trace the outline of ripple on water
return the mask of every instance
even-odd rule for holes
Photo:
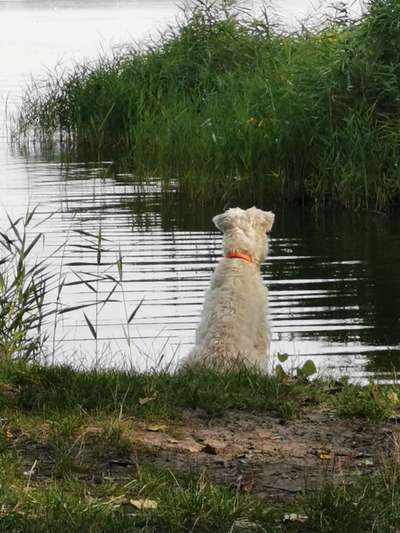
[[[221,236],[213,230],[211,219],[217,208],[203,208],[197,212],[174,191],[163,195],[158,180],[151,180],[144,184],[125,174],[111,177],[110,164],[77,163],[69,165],[37,158],[29,158],[10,163],[9,174],[18,176],[0,183],[2,203],[22,212],[28,203],[38,206],[38,219],[44,219],[40,229],[47,235],[42,255],[53,253],[52,268],[67,275],[62,304],[67,306],[93,302],[95,289],[99,299],[103,301],[114,287],[118,274],[117,260],[120,252],[123,259],[123,284],[112,295],[117,301],[88,308],[85,312],[97,329],[98,337],[94,342],[81,310],[65,315],[57,325],[58,346],[55,357],[57,361],[73,361],[83,364],[119,364],[123,362],[146,368],[181,357],[192,345],[205,291],[214,266],[220,254]],[[399,276],[394,266],[399,259],[400,251],[391,244],[399,239],[399,222],[371,215],[329,211],[317,216],[308,209],[291,209],[277,209],[276,223],[271,237],[270,256],[261,271],[270,292],[270,309],[274,353],[290,353],[289,367],[312,357],[321,369],[339,374],[347,373],[353,376],[385,375],[399,362],[399,329],[392,326],[399,322],[400,298]],[[102,239],[101,264],[97,266],[94,237],[101,230]],[[141,305],[129,327],[126,320],[140,301]],[[55,252],[64,240],[67,245]]]

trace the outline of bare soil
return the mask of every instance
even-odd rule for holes
[[[276,502],[288,501],[306,488],[314,488],[328,478],[348,481],[356,475],[370,474],[396,452],[395,442],[399,442],[400,426],[396,421],[376,424],[369,423],[362,419],[339,419],[328,411],[314,410],[297,420],[285,421],[264,415],[235,412],[221,418],[210,418],[201,413],[187,413],[182,422],[170,427],[160,423],[146,423],[132,421],[133,428],[132,437],[137,452],[131,457],[108,458],[100,468],[117,476],[130,471],[143,461],[152,461],[158,465],[168,467],[173,471],[187,472],[196,469],[205,470],[212,481],[223,483]]]

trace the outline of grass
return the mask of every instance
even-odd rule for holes
[[[27,359],[34,357],[38,352],[45,336],[42,331],[43,317],[47,309],[44,299],[49,287],[52,277],[48,272],[46,261],[31,260],[32,252],[44,236],[40,233],[30,240],[28,234],[35,211],[34,209],[24,217],[14,221],[9,218],[10,230],[0,231],[0,358],[8,360],[15,355]]]
[[[0,405],[17,409],[22,412],[39,415],[43,413],[60,415],[84,413],[93,416],[99,415],[121,417],[136,417],[142,419],[176,419],[181,417],[186,410],[199,409],[211,416],[221,416],[232,410],[241,410],[251,412],[265,412],[287,419],[298,416],[310,406],[328,406],[340,416],[361,416],[373,421],[385,420],[395,413],[400,404],[400,391],[397,385],[380,386],[372,383],[364,386],[351,384],[345,381],[335,382],[266,375],[252,369],[239,369],[220,373],[211,369],[197,368],[184,369],[174,374],[166,372],[139,373],[134,371],[106,370],[77,371],[68,367],[44,366],[17,361],[0,367]]]
[[[209,417],[222,416],[232,410],[273,414],[280,417],[299,416],[311,409],[325,408],[338,416],[363,416],[375,421],[387,419],[399,409],[398,387],[356,386],[343,382],[313,381],[297,378],[264,376],[249,370],[237,370],[227,374],[197,369],[169,375],[163,373],[143,374],[112,371],[76,371],[63,367],[44,367],[18,360],[0,367],[0,531],[15,532],[63,531],[202,532],[267,531],[340,532],[395,531],[399,518],[400,483],[398,454],[375,474],[335,483],[327,479],[319,489],[309,490],[290,503],[279,504],[251,495],[232,486],[211,481],[206,474],[194,467],[185,473],[153,463],[158,453],[134,437],[140,427],[163,425],[172,436],[179,428],[179,420],[191,410],[204,411]],[[113,471],[104,465],[124,463],[122,471]],[[292,408],[281,408],[288,401]],[[283,520],[286,514],[290,515],[289,521]]]
[[[173,183],[192,198],[203,202],[240,200],[246,203],[274,197],[292,200],[311,199],[320,206],[333,199],[353,208],[385,209],[399,200],[400,184],[399,146],[400,94],[399,90],[400,58],[397,43],[400,37],[400,7],[397,0],[368,0],[366,13],[358,21],[350,20],[344,9],[337,8],[337,17],[317,27],[289,33],[271,23],[269,16],[257,19],[226,2],[211,2],[199,0],[176,27],[171,28],[155,43],[129,48],[112,58],[102,58],[96,63],[77,66],[72,72],[51,75],[28,90],[20,112],[17,136],[20,140],[31,132],[44,141],[59,135],[66,150],[116,159],[140,176],[161,176],[166,189]]]
[[[399,463],[395,462],[385,466],[380,472],[368,479],[361,479],[349,485],[343,484],[338,486],[328,483],[320,490],[308,495],[305,502],[304,511],[309,517],[308,531],[320,531],[326,533],[345,531],[360,533],[376,531],[388,532],[395,531],[400,519],[400,474]]]
[[[1,465],[1,472],[7,476],[7,484],[0,487],[3,505],[0,520],[0,527],[6,532],[72,531],[92,532],[96,530],[104,532],[195,532],[284,531],[331,532],[350,531],[354,532],[395,531],[399,518],[399,506],[400,482],[398,465],[389,465],[367,481],[363,479],[350,486],[328,485],[293,506],[294,516],[307,516],[304,524],[294,522],[286,526],[282,523],[283,509],[279,506],[274,508],[253,497],[238,494],[224,487],[209,483],[205,476],[179,478],[172,473],[147,466],[141,470],[135,478],[118,485],[114,482],[105,480],[101,484],[83,483],[74,478],[59,481],[53,480],[41,486],[34,482],[29,485],[17,477],[13,464],[7,456]],[[155,508],[140,509],[146,502]]]
[[[370,420],[383,420],[389,418],[393,413],[393,409],[399,405],[399,399],[397,387],[385,389],[378,385],[372,383],[366,387],[361,387],[351,384],[347,384],[338,396],[334,400],[335,405],[340,416],[357,416],[364,417]]]
[[[142,468],[136,477],[119,485],[111,481],[105,480],[101,483],[83,483],[75,478],[65,479],[61,481],[51,481],[45,486],[38,487],[35,482],[27,488],[15,475],[15,470],[8,465],[4,466],[7,471],[9,487],[1,487],[3,511],[0,517],[0,529],[11,532],[72,531],[133,532],[210,531],[234,531],[234,524],[240,522],[243,518],[261,527],[269,527],[271,523],[271,512],[261,502],[251,498],[240,496],[223,487],[212,485],[203,477],[197,478],[179,479],[170,472],[156,469],[149,466]],[[156,507],[140,509],[142,505]]]
[[[400,477],[397,464],[390,464],[368,480],[362,479],[349,486],[327,485],[322,489],[309,494],[291,507],[294,517],[303,515],[306,523],[295,522],[285,526],[283,522],[284,509],[280,506],[271,506],[257,498],[236,493],[228,488],[210,483],[205,476],[176,476],[171,472],[147,466],[140,469],[136,477],[119,484],[107,479],[100,483],[84,483],[76,478],[48,481],[45,485],[34,482],[29,484],[16,475],[15,464],[6,456],[1,465],[4,483],[0,488],[3,503],[0,525],[3,531],[15,532],[64,531],[145,532],[185,532],[284,531],[331,532],[350,531],[354,532],[395,531],[399,518]],[[150,508],[139,508],[146,505]]]

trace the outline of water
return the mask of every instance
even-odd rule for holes
[[[28,207],[38,205],[37,220],[45,220],[40,227],[47,237],[41,255],[54,252],[63,241],[69,241],[52,259],[52,269],[67,276],[62,300],[65,306],[93,302],[95,288],[100,299],[106,298],[119,275],[116,263],[120,251],[124,259],[122,290],[117,287],[112,298],[118,301],[86,308],[85,312],[97,330],[98,340],[94,340],[81,310],[65,315],[57,324],[57,344],[49,359],[83,366],[132,364],[141,368],[155,367],[182,356],[191,346],[203,299],[213,267],[220,254],[221,239],[212,226],[211,219],[219,207],[193,210],[175,190],[163,195],[156,181],[141,185],[132,181],[132,176],[116,175],[110,162],[76,161],[67,165],[60,154],[21,153],[7,145],[6,120],[2,120],[0,146],[0,226],[6,227],[5,208],[14,217],[24,213]],[[271,254],[263,269],[263,276],[270,290],[270,310],[273,333],[273,353],[285,352],[291,355],[287,364],[292,367],[311,357],[321,370],[339,375],[347,374],[357,379],[372,375],[381,379],[390,378],[392,369],[400,366],[400,223],[398,218],[364,213],[358,215],[343,210],[315,213],[309,208],[283,207],[265,204],[258,206],[275,210],[277,215],[271,241]],[[140,38],[173,22],[178,12],[173,1],[48,2],[37,0],[7,2],[0,0],[0,49],[2,70],[0,76],[0,99],[3,109],[12,110],[32,72],[36,76],[53,67],[62,57],[66,65],[85,57],[94,57],[101,46],[106,52],[119,42]],[[96,265],[96,252],[86,249],[95,239],[83,235],[82,231],[97,235],[100,229],[104,238],[101,265]],[[288,20],[292,20],[308,2],[285,2]],[[141,302],[136,314],[129,326],[128,318]]]

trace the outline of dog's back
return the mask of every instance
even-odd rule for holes
[[[258,265],[238,260],[223,258],[219,263],[213,275],[210,286],[206,294],[201,320],[196,333],[196,344],[188,357],[188,362],[198,363],[220,367],[231,366],[235,363],[253,365],[257,364],[259,357],[255,350],[254,340],[257,336],[261,318],[265,326],[265,320],[267,308],[267,291],[262,282]]]

